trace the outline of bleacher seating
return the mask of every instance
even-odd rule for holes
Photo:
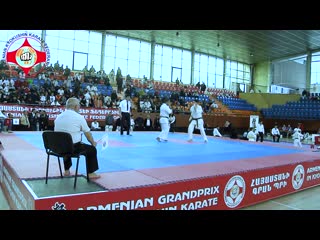
[[[273,107],[269,108],[265,108],[261,109],[261,112],[265,118],[269,118],[269,119],[273,118],[282,119],[308,120],[315,120],[320,119],[320,111],[319,113],[320,105],[320,101],[318,100],[304,99],[299,99],[301,100],[295,102],[291,101],[290,101],[285,104],[281,105],[277,104],[271,106]]]

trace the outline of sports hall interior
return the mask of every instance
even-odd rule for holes
[[[128,71],[114,64],[112,69],[104,69],[102,63],[95,66],[93,71],[89,63],[84,69],[68,69],[70,74],[66,75],[66,66],[71,66],[59,58],[57,62],[45,67],[40,75],[36,66],[30,71],[30,75],[24,75],[16,64],[7,63],[2,59],[1,72],[3,78],[18,80],[20,85],[32,89],[43,89],[47,81],[56,82],[54,95],[58,95],[58,88],[70,88],[74,90],[76,81],[82,95],[90,91],[90,87],[95,86],[100,97],[95,97],[91,104],[84,101],[82,107],[91,111],[110,109],[115,116],[117,110],[116,103],[106,104],[101,96],[111,96],[115,91],[117,100],[122,99],[129,88],[133,103],[132,118],[141,120],[135,122],[134,132],[142,132],[147,131],[144,125],[144,120],[149,116],[153,124],[159,115],[159,106],[155,103],[165,97],[173,97],[172,104],[176,119],[174,127],[174,132],[187,133],[190,106],[196,98],[202,102],[205,111],[203,116],[207,135],[212,136],[212,132],[215,127],[219,126],[224,138],[241,139],[250,126],[251,116],[258,116],[263,122],[265,129],[265,140],[272,142],[271,130],[276,124],[280,128],[289,124],[294,128],[300,124],[304,126],[303,133],[307,134],[303,140],[304,145],[314,145],[315,143],[311,136],[319,133],[320,125],[320,67],[318,63],[320,59],[320,30],[177,30],[107,30],[109,31],[94,31],[105,38],[110,35],[123,39],[132,39],[149,43],[153,46],[158,45],[190,51],[192,56],[199,53],[198,65],[201,57],[213,56],[223,60],[225,69],[221,76],[216,73],[214,77],[201,78],[203,70],[198,69],[188,77],[189,82],[182,81],[181,77],[184,73],[176,66],[172,64],[170,78],[166,80],[159,79],[155,74],[155,65],[150,63],[151,67],[147,75],[139,73],[139,77],[132,75]],[[1,98],[0,109],[13,114],[9,121],[5,121],[1,134],[9,135],[21,131],[19,122],[14,123],[14,119],[19,119],[21,113],[8,107],[22,104]],[[56,105],[50,103],[48,96],[45,102],[40,102],[40,91],[39,100],[35,103],[22,103],[31,109],[36,108],[46,109],[63,108],[63,98],[59,98],[62,104]],[[280,142],[293,142],[292,137],[286,131],[282,131]],[[44,129],[38,128],[33,131],[42,131],[46,129],[53,129],[54,118],[49,116],[48,121]],[[101,117],[97,119],[101,128],[93,131],[105,131],[105,118]],[[224,128],[227,120],[232,123],[234,136]],[[70,87],[66,87],[66,81],[71,78],[78,79],[71,82]],[[151,109],[145,107],[144,103],[151,100],[152,104]],[[108,82],[100,75],[102,70],[107,74]],[[118,86],[118,77],[119,69],[122,86]],[[117,132],[117,124],[115,120],[112,131]],[[9,39],[0,39],[2,45]],[[160,131],[154,125],[151,131]],[[91,126],[93,119],[89,119],[87,124]],[[3,209],[11,209],[5,203]],[[317,187],[302,192],[314,191]],[[276,205],[266,209],[278,208]],[[296,193],[291,195],[301,195],[304,193]],[[19,92],[16,85],[14,91]],[[5,202],[5,196],[0,201]],[[312,206],[316,209],[320,206]]]

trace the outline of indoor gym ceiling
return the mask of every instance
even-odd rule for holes
[[[167,45],[190,50],[194,50],[201,53],[208,54],[244,63],[251,64],[285,58],[298,56],[306,53],[307,50],[316,51],[320,50],[320,30],[106,30],[105,32],[110,34],[142,40],[149,42],[153,41],[157,44]]]

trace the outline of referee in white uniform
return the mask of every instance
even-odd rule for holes
[[[119,105],[119,111],[121,114],[121,127],[120,134],[123,135],[124,128],[126,128],[127,132],[127,135],[133,136],[130,133],[130,126],[131,106],[130,95],[126,95],[125,97],[126,98],[122,100]]]

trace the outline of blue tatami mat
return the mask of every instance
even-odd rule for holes
[[[204,143],[202,136],[194,133],[193,143],[187,143],[187,133],[169,133],[168,142],[161,142],[155,141],[160,132],[133,132],[133,136],[121,135],[117,132],[112,132],[108,134],[109,144],[103,151],[101,143],[97,145],[99,164],[99,170],[96,172],[106,172],[121,171],[168,167],[204,163],[246,159],[250,160],[259,157],[263,157],[290,154],[305,151],[300,148],[289,148],[283,144],[257,143],[240,140],[232,140],[225,138],[208,137],[208,143]],[[41,132],[16,132],[15,135],[28,142],[40,149],[44,149]],[[98,131],[92,133],[95,140],[101,139],[107,133]],[[85,173],[85,161],[80,161],[79,168],[80,173]],[[83,135],[83,142],[87,142]]]

